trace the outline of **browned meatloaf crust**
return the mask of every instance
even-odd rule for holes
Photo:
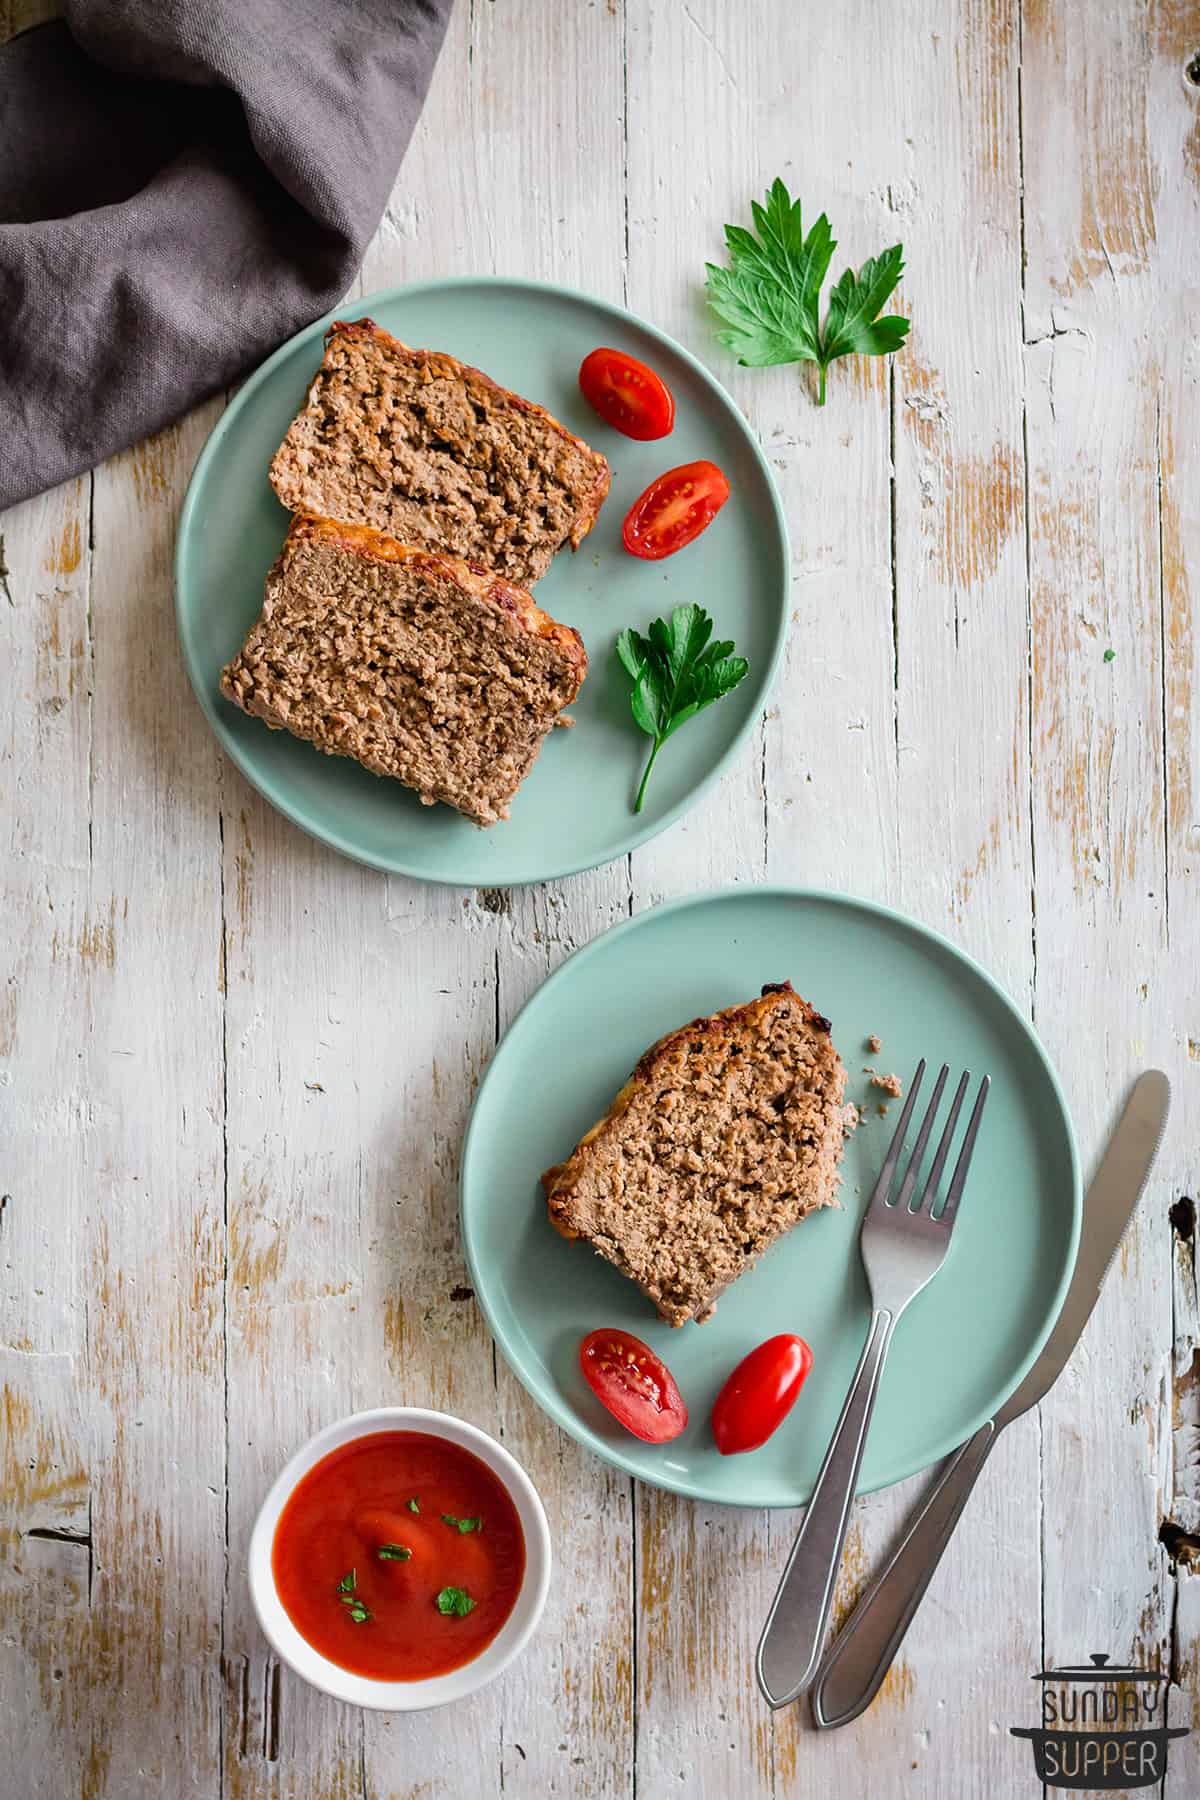
[[[269,479],[286,507],[380,528],[402,542],[464,556],[527,587],[540,577],[565,542],[576,548],[594,523],[610,483],[608,462],[545,411],[447,354],[409,348],[368,319],[331,325],[323,362],[302,409],[272,461]]]
[[[507,817],[509,803],[537,757],[545,737],[577,694],[587,669],[586,653],[576,631],[553,620],[524,592],[493,573],[451,557],[401,544],[370,529],[298,514],[267,580],[262,612],[239,653],[222,673],[221,691],[250,714],[416,790],[424,803],[443,801],[483,826]]]
[[[583,1239],[639,1286],[673,1327],[708,1315],[718,1295],[807,1213],[835,1202],[844,1137],[846,1073],[824,1019],[786,983],[767,985],[758,999],[700,1019],[668,1035],[646,1052],[604,1118],[587,1133],[567,1160],[542,1175],[551,1222],[564,1236]]]

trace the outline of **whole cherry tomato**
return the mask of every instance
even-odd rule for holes
[[[812,1353],[807,1343],[797,1335],[781,1334],[766,1340],[747,1355],[727,1378],[713,1406],[712,1429],[719,1453],[726,1455],[751,1451],[763,1445],[790,1411],[812,1366]]]

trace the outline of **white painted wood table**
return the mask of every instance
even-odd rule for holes
[[[792,522],[795,586],[787,663],[752,747],[688,820],[626,861],[584,877],[512,895],[423,888],[342,862],[276,817],[219,754],[186,685],[172,627],[171,552],[181,493],[220,404],[0,520],[4,794],[0,1278],[0,1791],[16,1800],[142,1795],[492,1797],[1024,1796],[1038,1785],[1009,1724],[1036,1722],[1035,1669],[1103,1650],[1171,1671],[1173,1720],[1200,1726],[1200,1363],[1193,1205],[1200,1152],[1200,733],[1194,687],[1200,564],[1200,91],[1183,72],[1200,41],[1196,0],[848,0],[836,6],[714,0],[459,0],[427,107],[356,291],[433,275],[492,270],[566,282],[627,303],[687,343],[729,387],[766,445]],[[1002,1442],[877,1705],[850,1729],[818,1736],[797,1708],[771,1719],[752,1686],[751,1649],[796,1518],[692,1506],[621,1479],[548,1424],[495,1355],[467,1284],[456,1225],[455,1168],[464,1119],[499,1030],[569,950],[664,896],[761,879],[830,885],[894,903],[951,935],[993,970],[1032,1017],[1063,1074],[1089,1169],[1133,1073],[1155,1062],[1172,1074],[1175,1117],[1139,1219],[1067,1376]],[[242,1574],[250,1520],[277,1466],[311,1429],[353,1408],[388,1400],[432,1401],[502,1433],[547,1496],[559,1565],[544,1629],[510,1676],[449,1715],[365,1717],[308,1692],[265,1652]],[[715,345],[700,295],[703,263],[776,173],[832,220],[847,260],[904,240],[912,339],[897,359],[836,365],[823,412],[799,370],[742,371]],[[921,1479],[858,1506],[839,1603],[844,1611],[926,1483]],[[1200,1728],[1171,1758],[1169,1800],[1200,1792]],[[0,27],[32,16],[5,0]]]

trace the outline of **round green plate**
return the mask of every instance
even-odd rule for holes
[[[687,350],[622,309],[563,288],[505,279],[469,278],[392,289],[340,308],[337,316],[369,316],[408,343],[448,351],[548,409],[610,459],[613,485],[598,522],[577,553],[564,550],[535,590],[539,605],[581,631],[591,668],[573,712],[576,728],[552,734],[504,824],[481,831],[444,806],[424,808],[411,792],[251,719],[219,695],[218,677],[259,612],[264,578],[283,540],[288,518],[269,486],[266,470],[320,363],[325,320],[285,343],[247,382],[215,428],[196,465],[181,517],[176,560],[176,604],[184,661],[202,707],[225,750],[266,798],[303,829],[357,860],[385,870],[456,885],[507,886],[556,878],[615,859],[674,822],[724,768],[761,713],[784,642],[788,608],[788,534],[771,473],[754,437],[728,395]],[[691,601],[702,602],[750,664],[750,674],[734,693],[690,722],[660,755],[641,816],[631,810],[648,742],[630,718],[629,683],[613,655],[617,633]],[[718,462],[730,481],[732,496],[704,536],[675,556],[654,564],[631,557],[620,544],[622,518],[645,485],[666,469],[700,457]],[[654,365],[676,396],[676,427],[665,440],[637,444],[604,425],[583,400],[576,378],[583,357],[600,343],[629,350]]]
[[[534,996],[503,1039],[476,1099],[462,1158],[462,1223],[474,1287],[505,1357],[539,1404],[575,1438],[633,1476],[697,1499],[753,1506],[795,1506],[808,1500],[865,1339],[871,1310],[857,1243],[862,1212],[899,1113],[879,1118],[863,1064],[909,1077],[921,1056],[992,1077],[992,1087],[955,1234],[944,1266],[900,1321],[886,1368],[862,1468],[862,1492],[898,1481],[953,1450],[995,1411],[1029,1369],[1058,1312],[1073,1268],[1081,1214],[1079,1168],[1072,1130],[1058,1081],[1033,1032],[1001,989],[957,948],[912,921],[871,903],[813,891],[750,887],[704,896],[644,912],[576,953]],[[564,1241],[548,1224],[537,1180],[605,1110],[645,1047],[689,1019],[756,996],[764,983],[786,979],[832,1021],[834,1039],[849,1072],[847,1099],[867,1104],[868,1117],[846,1146],[841,1209],[829,1209],[803,1222],[721,1297],[713,1320],[672,1331],[631,1284],[582,1244]],[[616,1425],[592,1397],[579,1372],[576,1353],[583,1333],[600,1326],[618,1326],[641,1336],[668,1361],[690,1410],[688,1430],[665,1447],[642,1444]],[[716,1452],[707,1421],[724,1377],[752,1346],[782,1331],[798,1332],[813,1348],[814,1366],[792,1414],[759,1451],[725,1459]],[[884,1040],[878,1058],[863,1049],[871,1032]]]

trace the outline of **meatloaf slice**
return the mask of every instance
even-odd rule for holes
[[[494,569],[526,587],[542,576],[565,541],[576,549],[595,520],[609,487],[609,464],[544,410],[446,354],[409,348],[366,318],[330,326],[323,361],[302,409],[272,461],[269,479],[286,507],[383,529],[402,542],[460,555]]]
[[[829,1023],[785,983],[765,986],[760,998],[697,1020],[668,1035],[646,1052],[604,1118],[586,1134],[567,1160],[542,1175],[551,1222],[566,1238],[582,1238],[639,1286],[670,1325],[708,1317],[718,1295],[808,1212],[835,1203],[844,1136],[846,1071],[831,1040]]]
[[[237,657],[222,671],[221,691],[244,710],[333,754],[344,755],[415,790],[426,805],[441,800],[484,827],[508,816],[509,803],[535,761],[546,735],[578,692],[588,664],[579,634],[547,616],[526,593],[491,572],[448,556],[400,544],[378,531],[298,514],[267,580],[262,612]]]

